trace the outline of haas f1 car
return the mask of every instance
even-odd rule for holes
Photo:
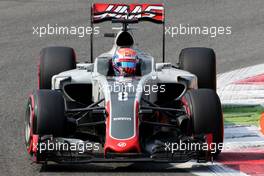
[[[111,50],[93,58],[93,33],[91,37],[91,51],[90,62],[77,63],[74,49],[67,47],[46,47],[40,53],[38,71],[38,88],[28,97],[25,120],[25,142],[28,153],[38,163],[54,162],[59,163],[136,162],[162,162],[173,163],[194,160],[198,162],[208,162],[220,154],[223,141],[223,118],[220,100],[216,92],[216,62],[214,50],[207,48],[186,48],[181,51],[178,62],[174,64],[165,62],[165,18],[163,4],[93,4],[91,11],[91,26],[108,21],[122,25],[117,33],[105,33],[103,37],[111,37],[115,39]],[[158,64],[152,55],[136,47],[132,24],[150,22],[163,25],[162,61]],[[133,74],[117,74],[115,69],[120,66],[127,68],[132,68]],[[122,57],[117,62],[114,60],[120,53]],[[129,58],[133,56],[136,61]]]

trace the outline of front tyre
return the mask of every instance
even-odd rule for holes
[[[66,131],[66,121],[65,112],[64,99],[59,91],[49,90],[38,90],[30,95],[27,103],[25,119],[25,142],[28,153],[32,155],[37,153],[37,149],[35,148],[38,142],[38,138],[45,135],[51,135],[55,137],[61,137],[65,135]]]
[[[33,153],[33,123],[35,116],[34,111],[35,103],[35,99],[33,94],[31,94],[28,99],[26,109],[25,118],[24,127],[25,143],[27,151],[31,156]]]
[[[187,91],[187,92],[183,98],[183,103],[185,106],[186,110],[190,117],[191,121],[191,134],[196,135],[205,134],[203,135],[211,134],[212,136],[212,142],[218,146],[215,151],[217,152],[212,155],[217,156],[221,151],[221,147],[219,146],[223,144],[223,118],[221,104],[220,100],[218,96],[214,90],[210,89],[200,89],[196,90],[191,90]]]

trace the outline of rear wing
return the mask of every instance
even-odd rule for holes
[[[141,21],[148,21],[156,23],[163,23],[165,18],[164,17],[164,6],[161,4],[128,4],[130,5],[124,4],[111,4],[95,3],[97,4],[93,4],[92,9],[91,17],[92,23],[100,23],[106,21],[120,20]]]
[[[148,3],[142,4],[118,4],[96,3],[92,5],[91,10],[91,27],[93,28],[94,24],[109,21],[121,23],[125,26],[130,23],[136,23],[142,21],[147,21],[163,25],[163,41],[162,50],[162,61],[165,62],[165,14],[164,5],[162,4],[146,4]],[[93,30],[92,33],[90,37],[91,51],[90,50],[91,58],[91,63],[93,63]]]

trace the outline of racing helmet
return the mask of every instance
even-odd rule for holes
[[[117,76],[135,76],[137,67],[138,60],[137,53],[136,51],[130,48],[119,48],[114,55],[112,62],[113,68],[116,77]]]

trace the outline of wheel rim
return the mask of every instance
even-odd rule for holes
[[[32,137],[33,133],[32,129],[33,125],[33,118],[34,114],[32,106],[32,100],[30,97],[28,105],[26,112],[25,123],[25,130],[24,128],[25,136],[25,142],[28,153],[32,154],[32,147],[33,141]]]
[[[31,125],[30,120],[29,120],[31,116],[32,113],[31,106],[30,104],[28,108],[29,110],[29,111],[25,126],[25,138],[27,145],[30,141],[31,135],[31,126],[30,128]]]

